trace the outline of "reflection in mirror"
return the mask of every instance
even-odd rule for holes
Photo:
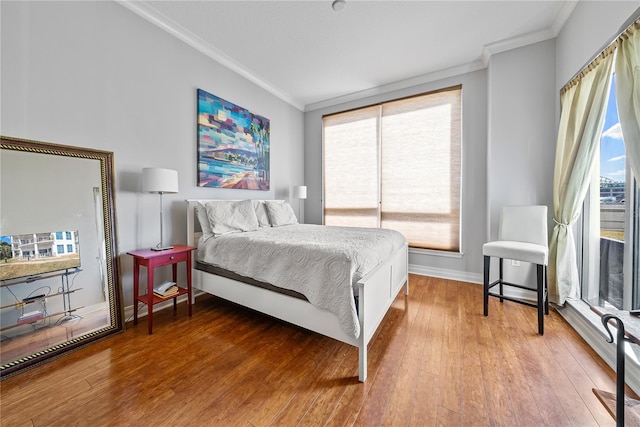
[[[94,341],[123,330],[122,295],[118,280],[113,191],[113,154],[108,152],[2,137],[0,149],[0,374],[3,378]]]

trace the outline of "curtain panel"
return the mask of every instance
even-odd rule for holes
[[[579,217],[595,162],[595,155],[598,149],[604,121],[613,61],[613,49],[609,49],[604,52],[561,91],[561,114],[557,142],[553,189],[553,205],[554,225],[550,242],[549,277],[549,297],[552,302],[562,305],[568,297],[579,297],[579,279],[573,225]]]
[[[620,36],[618,44],[615,64],[616,86],[616,95],[619,118],[627,155],[633,174],[636,178],[640,177],[640,21],[639,19]]]
[[[636,21],[568,84],[561,90],[561,113],[557,144],[554,174],[554,192],[553,201],[554,225],[550,242],[549,277],[549,288],[550,300],[561,305],[569,298],[579,298],[580,287],[573,227],[579,216],[589,184],[602,131],[612,70],[616,72],[616,95],[619,118],[627,155],[634,176],[640,176],[640,19]]]

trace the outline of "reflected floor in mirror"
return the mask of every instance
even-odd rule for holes
[[[25,325],[19,326],[26,332],[20,335],[12,336],[2,334],[0,341],[0,365],[13,361],[40,351],[44,348],[49,348],[79,337],[104,327],[110,323],[108,310],[105,309],[68,317],[61,315],[55,318],[49,318],[44,322],[37,322],[31,325]]]

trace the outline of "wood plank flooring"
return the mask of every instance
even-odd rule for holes
[[[4,426],[183,426],[293,426],[297,425],[364,426],[615,426],[614,421],[591,391],[592,387],[615,391],[615,374],[554,310],[545,320],[545,336],[538,336],[535,309],[491,298],[488,318],[482,316],[482,289],[481,285],[410,275],[410,296],[399,294],[369,346],[369,376],[366,383],[358,383],[357,349],[210,296],[198,298],[192,318],[188,318],[186,304],[181,304],[176,315],[171,308],[154,315],[154,334],[147,335],[146,317],[136,326],[129,324],[125,332],[0,382],[0,423]]]

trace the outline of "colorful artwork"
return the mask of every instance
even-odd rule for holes
[[[270,121],[230,102],[198,89],[198,186],[205,187],[259,190],[270,190]]]

